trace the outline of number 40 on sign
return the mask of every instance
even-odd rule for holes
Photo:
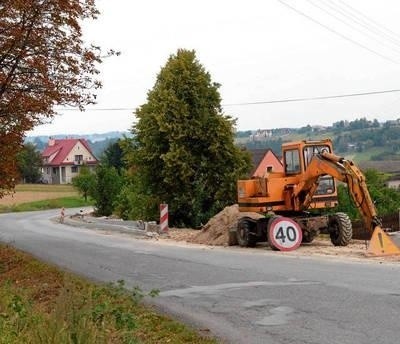
[[[296,222],[289,218],[283,217],[277,217],[273,219],[269,227],[268,234],[268,240],[271,247],[278,250],[283,251],[291,251],[297,249],[300,245],[302,241],[302,231],[300,227]]]

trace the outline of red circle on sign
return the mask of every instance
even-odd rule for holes
[[[293,220],[289,218],[283,217],[277,217],[269,224],[268,231],[268,239],[271,246],[281,251],[291,251],[297,249],[300,245],[302,241],[302,231],[298,223]]]

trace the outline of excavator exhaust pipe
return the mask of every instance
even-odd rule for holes
[[[374,230],[367,251],[367,256],[374,256],[378,257],[381,256],[385,256],[400,255],[400,249],[395,243],[389,235],[383,231],[383,230],[380,226],[376,226]]]

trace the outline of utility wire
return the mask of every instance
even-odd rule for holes
[[[228,104],[221,104],[222,107],[237,106],[255,105],[268,104],[282,103],[297,102],[330,99],[353,97],[382,94],[395,93],[400,92],[400,89],[393,89],[391,90],[373,91],[347,94],[343,94],[323,96],[310,97],[298,98],[293,98],[273,100],[269,100],[252,102],[232,103]],[[120,107],[122,108],[115,107],[111,108],[88,108],[87,111],[133,111],[137,108]],[[78,111],[78,108],[58,108],[57,111]]]
[[[372,22],[372,26],[370,21],[364,19],[362,13],[358,11],[359,12],[358,16],[347,9],[338,3],[331,0],[320,0],[333,10],[338,13],[352,21],[363,27],[374,34],[378,37],[391,41],[391,44],[396,45],[394,46],[400,47],[400,42],[399,38],[395,38],[390,35],[384,31],[385,28],[382,29],[380,24]],[[353,12],[358,10],[353,9]],[[347,5],[344,3],[345,7]]]
[[[118,107],[114,107],[110,108],[87,108],[84,110],[91,111],[132,111],[136,110],[136,108]],[[79,108],[57,108],[54,110],[59,111],[80,111]]]
[[[386,60],[398,65],[400,64],[399,62],[372,49],[363,44],[356,41],[352,39],[326,25],[322,23],[310,16],[294,7],[281,0],[277,0],[278,2],[287,7],[298,14],[306,18],[320,26],[340,37],[376,55]]]
[[[396,46],[388,45],[383,40],[384,36],[372,32],[373,34],[370,33],[371,29],[363,24],[358,23],[354,21],[355,20],[350,18],[350,22],[346,21],[347,20],[340,17],[348,17],[347,15],[341,14],[341,16],[331,12],[322,6],[318,4],[311,0],[307,0],[311,5],[317,8],[326,14],[334,18],[345,25],[365,36],[375,41],[384,46],[386,46],[392,49],[398,53],[400,52],[399,46],[395,45]],[[334,11],[340,14],[340,11],[332,7],[329,3],[327,4],[324,5],[330,7]],[[363,29],[367,28],[367,32]],[[361,24],[361,28],[359,27]],[[321,2],[321,0],[318,1]]]
[[[357,14],[361,17],[367,22],[369,22],[373,24],[381,31],[385,31],[390,34],[393,38],[391,39],[397,40],[395,41],[400,42],[400,35],[381,24],[369,17],[364,14],[360,11],[341,0],[338,0],[342,5],[348,8],[352,11]]]
[[[392,89],[394,90],[377,91],[357,93],[347,94],[334,95],[326,96],[308,97],[302,98],[297,98],[277,100],[264,101],[252,102],[243,103],[227,104],[221,106],[230,106],[253,105],[265,104],[284,103],[295,102],[310,101],[328,99],[342,98],[349,97],[353,97],[371,95],[400,92],[400,89]]]

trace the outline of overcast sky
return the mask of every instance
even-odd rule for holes
[[[147,93],[153,86],[157,75],[169,57],[180,48],[194,49],[200,62],[211,74],[212,80],[221,84],[220,92],[225,113],[237,118],[237,130],[284,127],[300,127],[306,125],[328,125],[340,119],[349,120],[362,117],[383,121],[400,117],[400,92],[356,97],[318,100],[314,101],[251,105],[229,105],[234,104],[336,95],[400,89],[400,2],[395,0],[251,0],[204,0],[200,1],[168,0],[129,1],[125,0],[97,0],[101,14],[98,20],[85,23],[85,36],[88,42],[99,44],[105,49],[112,48],[121,51],[121,56],[105,59],[101,67],[102,90],[98,94],[98,103],[82,113],[78,111],[62,111],[51,123],[37,127],[30,135],[78,134],[101,133],[114,130],[129,130],[135,120],[132,110],[145,102]]]

